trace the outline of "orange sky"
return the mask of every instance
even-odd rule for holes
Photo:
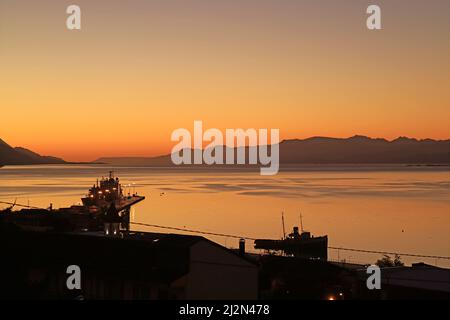
[[[443,139],[450,139],[450,4],[449,0],[423,1],[375,1],[382,7],[383,31],[368,31],[365,26],[367,1],[236,0],[226,1],[191,0],[129,1],[39,1],[5,0],[0,3],[0,101],[1,115],[0,138],[15,146],[24,146],[42,154],[50,154],[74,161],[114,155],[154,155],[169,152],[174,143],[170,141],[170,133],[181,126],[192,130],[193,120],[203,120],[205,128],[280,128],[281,138],[303,138],[316,135],[342,137],[358,134],[391,139],[400,136]],[[82,31],[68,31],[65,27],[65,7],[76,2],[82,9]]]

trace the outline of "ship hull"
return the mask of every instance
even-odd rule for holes
[[[255,249],[259,249],[277,251],[282,251],[286,254],[291,255],[298,257],[311,258],[315,258],[323,260],[327,260],[328,244],[328,236],[321,236],[308,239],[289,239],[279,240],[259,239],[255,240],[254,244]]]

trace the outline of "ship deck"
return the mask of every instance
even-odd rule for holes
[[[128,197],[123,197],[125,198],[116,201],[115,204],[117,210],[120,211],[128,209],[132,206],[144,200],[145,198],[144,196],[140,196],[135,195]]]

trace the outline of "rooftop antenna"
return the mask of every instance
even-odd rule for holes
[[[282,223],[283,235],[283,239],[285,239],[285,230],[284,215],[284,211],[282,211]]]

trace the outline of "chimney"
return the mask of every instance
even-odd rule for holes
[[[245,239],[241,238],[239,241],[239,255],[243,255],[241,256],[245,255]]]

